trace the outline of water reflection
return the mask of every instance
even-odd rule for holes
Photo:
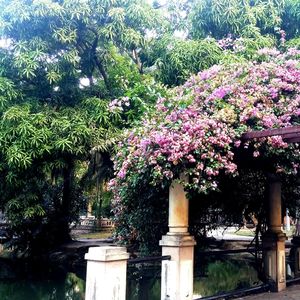
[[[68,273],[59,278],[50,280],[42,280],[30,279],[22,280],[0,280],[0,290],[1,300],[23,300],[27,299],[34,300],[83,300],[84,298],[85,281],[76,276],[74,273]]]
[[[42,273],[30,272],[22,267],[16,268],[16,265],[2,264],[0,260],[0,300],[83,300],[85,291],[85,282],[83,272],[72,273],[61,270],[53,272],[46,272]],[[213,295],[227,291],[253,286],[261,283],[258,279],[257,274],[253,266],[255,261],[245,257],[239,257],[237,260],[227,257],[222,260],[210,259],[212,260],[202,260],[201,264],[196,264],[195,268],[194,293],[203,296]],[[160,300],[160,284],[161,266],[160,265],[143,265],[129,266],[127,277],[127,299],[132,300]],[[24,269],[21,273],[17,269]]]

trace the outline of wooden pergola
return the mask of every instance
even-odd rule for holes
[[[161,299],[169,299],[180,300],[184,299],[189,300],[193,299],[193,268],[195,239],[188,233],[188,200],[183,185],[176,181],[173,181],[169,190],[169,232],[161,238],[160,244],[162,247],[162,255],[171,257],[170,261],[164,261],[162,264],[162,278]],[[266,277],[273,283],[273,290],[277,292],[286,288],[285,247],[286,236],[281,229],[282,222],[281,201],[281,185],[280,178],[275,174],[268,174],[268,202],[269,208],[268,215],[268,231],[262,236],[263,251],[264,269]],[[281,136],[284,142],[289,143],[300,143],[300,125],[283,128],[248,132],[242,135],[242,141],[246,142],[255,139],[265,138],[275,136]],[[296,264],[295,273],[300,275],[300,238],[299,242],[296,246]],[[184,181],[189,180],[186,178],[180,178]]]

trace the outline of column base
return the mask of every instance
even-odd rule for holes
[[[263,254],[264,272],[266,277],[272,285],[272,292],[278,292],[284,290],[286,287],[286,272],[285,251],[285,247],[286,235],[282,232],[266,232],[262,238],[263,250]]]
[[[161,299],[163,300],[167,299],[172,300],[193,300],[193,281],[194,251],[194,247],[196,243],[193,237],[189,235],[181,235],[183,234],[176,235],[172,234],[172,235],[166,234],[168,235],[163,236],[160,242],[160,246],[162,246],[162,255],[171,255],[171,260],[162,262],[161,294]]]

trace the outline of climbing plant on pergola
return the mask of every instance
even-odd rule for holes
[[[299,63],[300,51],[291,48],[285,54],[273,49],[261,49],[255,62],[215,66],[192,77],[183,85],[173,90],[167,98],[158,99],[155,110],[140,126],[128,134],[115,158],[116,177],[111,183],[114,194],[114,202],[117,226],[126,227],[138,237],[137,229],[123,215],[129,212],[127,208],[134,197],[142,198],[147,186],[157,187],[166,186],[182,172],[189,176],[189,182],[185,184],[186,191],[205,195],[218,189],[220,176],[239,176],[237,162],[241,161],[240,154],[246,152],[251,155],[251,162],[266,162],[269,172],[284,176],[298,173],[300,157],[299,145],[300,103],[300,70]],[[292,132],[285,128],[294,128]],[[270,135],[270,130],[274,130]]]

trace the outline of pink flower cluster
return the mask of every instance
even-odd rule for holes
[[[130,185],[131,176],[148,176],[153,185],[159,184],[165,180],[170,180],[183,171],[190,176],[190,185],[202,192],[206,192],[216,189],[218,184],[218,177],[220,173],[237,174],[237,166],[234,160],[234,153],[238,147],[249,147],[250,143],[253,148],[253,158],[256,159],[276,153],[282,155],[288,153],[291,164],[290,171],[296,173],[299,167],[300,154],[297,144],[291,146],[284,142],[280,136],[260,139],[245,144],[241,143],[241,135],[246,131],[286,127],[300,123],[300,71],[298,58],[300,54],[298,50],[293,49],[284,54],[275,49],[261,49],[258,54],[263,56],[267,60],[261,63],[253,62],[234,64],[227,66],[215,66],[192,77],[182,86],[174,89],[172,97],[158,99],[155,112],[143,122],[141,126],[128,133],[126,138],[122,143],[114,160],[116,173],[116,179],[111,183],[116,199],[121,199],[121,191]],[[278,163],[278,171],[285,169]]]

